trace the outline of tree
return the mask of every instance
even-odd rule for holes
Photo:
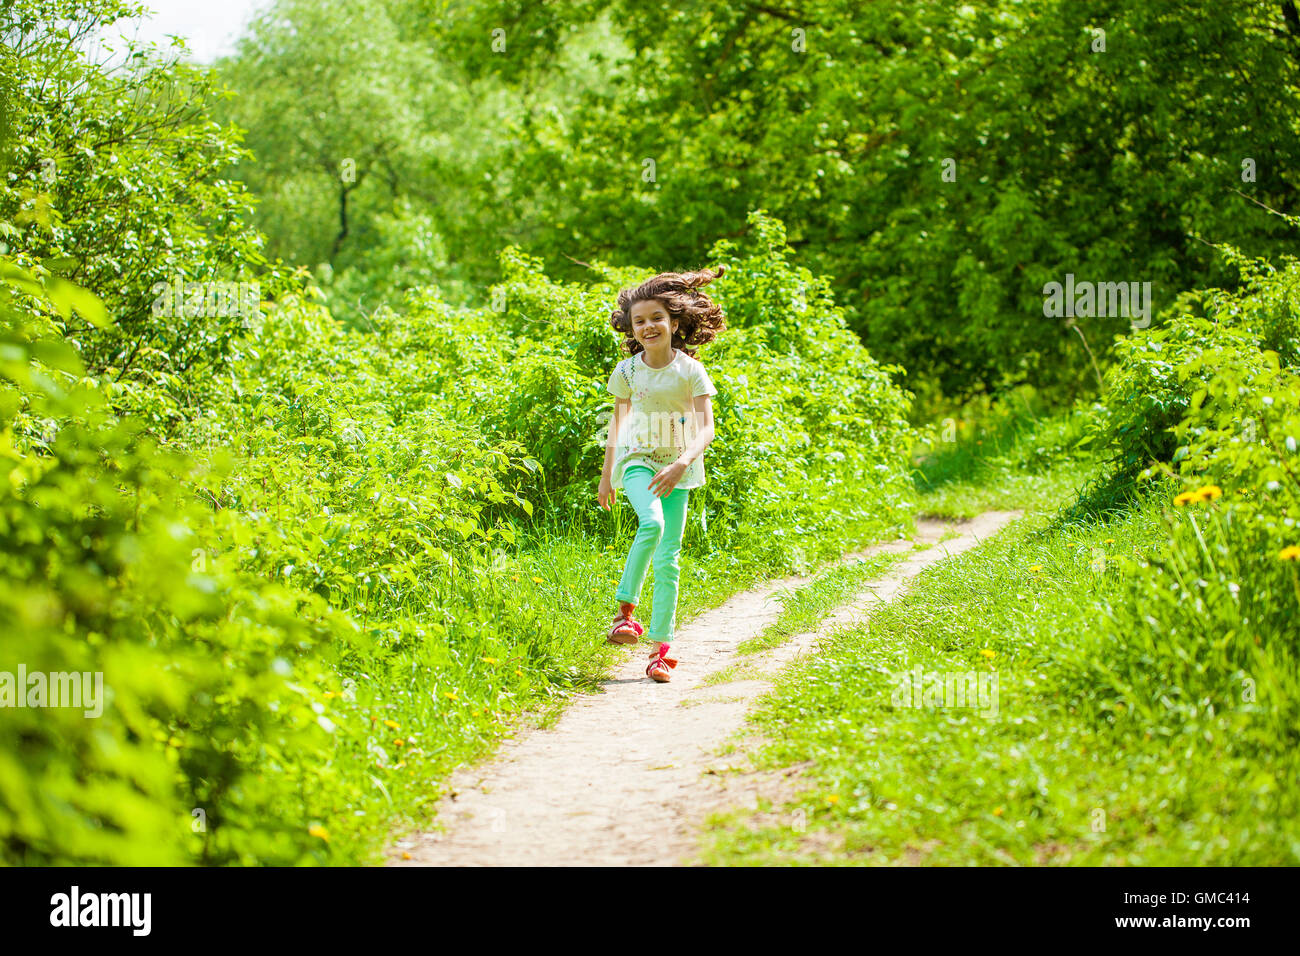
[[[41,261],[99,296],[116,320],[112,328],[98,329],[74,313],[63,330],[92,372],[107,372],[118,379],[222,368],[235,331],[245,324],[262,295],[271,295],[282,278],[260,253],[264,239],[248,221],[254,198],[224,173],[246,157],[235,132],[214,122],[209,112],[220,92],[208,75],[153,47],[122,40],[119,58],[93,61],[85,52],[90,40],[123,18],[141,14],[143,5],[117,0],[10,0],[0,12],[0,85],[16,92],[6,113],[8,174],[0,184],[0,238],[22,250],[27,262]],[[233,312],[229,294],[210,296],[215,280],[249,283]],[[182,314],[174,312],[178,289],[183,299]]]

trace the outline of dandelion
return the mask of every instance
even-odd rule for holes
[[[395,730],[399,729],[399,724],[391,719],[387,719],[383,721],[384,725],[391,729]]]
[[[1279,559],[1285,561],[1293,561],[1300,560],[1300,546],[1292,545],[1282,549],[1278,554]]]
[[[1199,496],[1196,492],[1185,492],[1176,496],[1173,500],[1174,505],[1178,507],[1182,507],[1188,504],[1201,500]]]
[[[408,852],[403,852],[401,856],[403,860],[408,860],[412,859],[412,855]]]
[[[840,797],[836,794],[830,794],[825,797],[825,802],[829,805],[838,805],[840,801]]]
[[[537,584],[541,584],[544,583],[543,578],[534,576],[532,577],[532,581]]]
[[[322,826],[318,824],[315,824],[309,827],[308,832],[310,836],[317,837],[328,843],[330,838],[327,830]]]
[[[1042,565],[1033,565],[1028,568],[1029,571],[1036,573],[1040,572],[1044,569]]]
[[[1213,485],[1208,485],[1198,489],[1195,493],[1199,500],[1203,501],[1216,499],[1222,496],[1222,490],[1219,486]]]
[[[1113,538],[1108,538],[1103,542],[1106,544],[1111,544],[1115,543],[1115,539]]]
[[[454,692],[444,692],[444,696],[450,700],[455,701],[459,700],[458,693],[453,691]]]
[[[489,656],[481,658],[482,661],[487,664],[494,665],[499,663],[499,659]]]
[[[518,582],[519,580],[519,576],[517,575],[513,575],[512,577],[513,581]]]
[[[524,675],[521,669],[516,669],[514,673],[515,673],[515,676],[519,677],[523,677]]]
[[[987,648],[985,648],[980,651],[980,654],[989,659],[991,659],[996,656],[996,652]]]
[[[1001,817],[1004,812],[1004,808],[1000,806],[993,811],[995,816]]]
[[[335,696],[337,696],[335,692],[331,691],[326,691],[323,695],[323,699],[329,699]]]
[[[397,747],[401,747],[405,745],[405,741],[401,738],[396,738],[394,741],[394,745]]]

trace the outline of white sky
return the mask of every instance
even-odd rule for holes
[[[216,57],[232,52],[234,41],[254,14],[269,6],[272,0],[143,0],[155,12],[152,17],[135,21],[120,21],[104,39],[124,35],[155,42],[164,47],[170,44],[167,34],[177,34],[184,37],[194,60],[210,64]]]

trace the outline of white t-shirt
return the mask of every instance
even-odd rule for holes
[[[614,489],[623,488],[622,474],[629,463],[636,462],[650,466],[656,473],[677,459],[695,438],[698,430],[694,408],[694,397],[702,395],[716,395],[717,391],[702,364],[682,351],[675,348],[673,360],[664,368],[654,369],[645,364],[643,352],[618,362],[606,387],[614,397],[631,400],[631,411],[625,418],[618,437],[611,481]],[[675,488],[696,488],[706,483],[701,454],[686,469]]]

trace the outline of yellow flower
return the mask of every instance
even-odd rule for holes
[[[326,691],[323,695],[324,699],[329,699],[336,696],[335,692],[330,691]]]
[[[394,730],[399,729],[399,724],[391,719],[383,721],[384,725]]]
[[[993,812],[995,816],[1002,816],[1004,812],[1004,807],[997,807]]]
[[[393,741],[395,746],[400,747],[404,746],[405,742],[402,738],[397,738]]]
[[[512,577],[513,581],[517,582],[519,580],[519,576],[517,575],[513,575]]]
[[[1213,500],[1222,496],[1222,490],[1219,486],[1213,485],[1207,485],[1197,490],[1195,494],[1198,496],[1199,500]]]
[[[1278,554],[1279,560],[1290,561],[1300,560],[1300,546],[1292,545],[1282,549]]]
[[[1034,565],[1030,566],[1028,570],[1035,573],[1040,572],[1044,569],[1042,565]]]
[[[1175,506],[1180,507],[1201,500],[1197,492],[1185,492],[1176,496],[1173,500]]]
[[[544,580],[540,577],[533,576],[531,580],[535,583],[540,584],[544,583]]]
[[[840,797],[836,794],[831,794],[825,797],[826,803],[830,805],[837,805],[840,801]]]
[[[1105,539],[1104,543],[1109,544],[1115,543],[1115,539],[1113,538],[1108,538],[1106,539]]]
[[[412,855],[408,852],[403,852],[401,856],[403,860],[408,860],[412,859]]]
[[[454,701],[458,700],[458,693],[453,691],[454,692],[444,692],[444,696],[450,700]]]
[[[523,673],[520,669],[516,669],[515,674],[515,676],[520,677],[524,677]]]
[[[319,838],[329,843],[329,835],[327,830],[322,826],[318,824],[314,824],[308,829],[309,835]]]
[[[987,658],[991,659],[995,656],[996,652],[990,649],[986,648],[980,651],[980,654]]]
[[[486,663],[494,665],[500,662],[498,659],[493,657],[484,657],[480,659]]]

